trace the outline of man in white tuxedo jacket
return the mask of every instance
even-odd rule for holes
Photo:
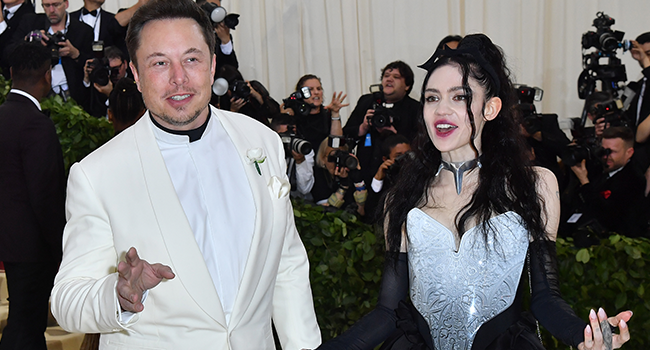
[[[66,206],[67,221],[63,241],[63,259],[52,294],[52,312],[61,326],[71,332],[102,333],[99,349],[274,349],[271,321],[275,324],[283,350],[294,350],[318,347],[320,340],[309,283],[307,255],[295,227],[281,141],[273,131],[243,115],[218,110],[208,105],[215,64],[213,31],[209,20],[192,0],[154,0],[142,7],[132,18],[127,36],[132,72],[149,110],[136,124],[71,168]]]

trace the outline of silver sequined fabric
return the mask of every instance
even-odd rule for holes
[[[471,349],[473,341],[480,326],[508,308],[513,303],[525,261],[529,242],[527,233],[518,214],[509,212],[493,217],[490,221],[494,230],[489,236],[486,250],[484,237],[478,227],[470,229],[463,236],[457,253],[454,233],[419,209],[415,208],[409,212],[407,221],[408,243],[408,255],[410,275],[410,296],[413,303],[429,324],[434,345],[437,350],[460,350]]]

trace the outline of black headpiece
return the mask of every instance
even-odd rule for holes
[[[464,47],[459,47],[456,49],[451,49],[446,45],[441,49],[437,49],[431,57],[424,64],[417,66],[428,71],[434,70],[433,69],[438,60],[443,57],[449,57],[467,55],[471,56],[492,78],[496,86],[496,90],[500,91],[500,82],[496,73],[492,66],[487,62],[477,46],[471,43],[468,45],[461,45]]]

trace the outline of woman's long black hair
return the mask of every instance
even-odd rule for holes
[[[429,70],[423,84],[421,102],[424,106],[424,93],[428,80],[435,69],[445,65],[455,65],[461,70],[463,87],[467,96],[467,111],[472,130],[471,145],[479,157],[474,141],[476,130],[471,109],[472,93],[468,83],[470,77],[476,80],[486,91],[486,101],[495,96],[501,98],[502,106],[497,118],[485,123],[481,137],[482,152],[480,159],[482,166],[479,171],[478,186],[470,201],[457,215],[455,219],[457,232],[462,236],[466,230],[469,220],[475,218],[486,241],[490,230],[490,217],[512,210],[521,216],[524,225],[533,239],[546,240],[547,236],[542,217],[543,204],[536,191],[537,176],[526,154],[523,137],[520,133],[519,121],[514,108],[516,100],[508,69],[501,49],[492,43],[488,37],[482,34],[467,35],[460,43],[458,48],[476,48],[484,60],[480,63],[472,53],[441,56]],[[395,184],[387,194],[384,209],[384,222],[389,252],[398,253],[401,246],[402,230],[405,226],[407,215],[412,208],[433,205],[430,190],[441,161],[441,153],[433,144],[427,132],[421,109],[418,118],[418,132],[412,146],[416,158],[404,165]],[[489,64],[494,72],[485,70],[485,64]],[[499,79],[497,84],[494,80],[494,76]]]

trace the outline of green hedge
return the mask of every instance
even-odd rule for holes
[[[328,340],[344,331],[358,319],[372,309],[376,303],[383,264],[384,244],[383,235],[376,233],[372,227],[358,221],[354,215],[343,211],[325,212],[322,207],[295,201],[294,206],[297,226],[307,250],[311,266],[311,282],[317,316],[324,340]],[[557,245],[562,295],[586,323],[589,309],[602,307],[611,315],[630,309],[635,313],[629,324],[632,338],[622,349],[646,349],[650,343],[650,334],[645,330],[650,329],[650,303],[644,299],[645,291],[649,290],[650,272],[645,271],[650,264],[650,239],[633,239],[613,234],[609,239],[602,240],[600,244],[587,249],[576,249],[571,239],[558,239]],[[559,342],[542,329],[542,336],[547,349],[568,349],[565,345]]]

